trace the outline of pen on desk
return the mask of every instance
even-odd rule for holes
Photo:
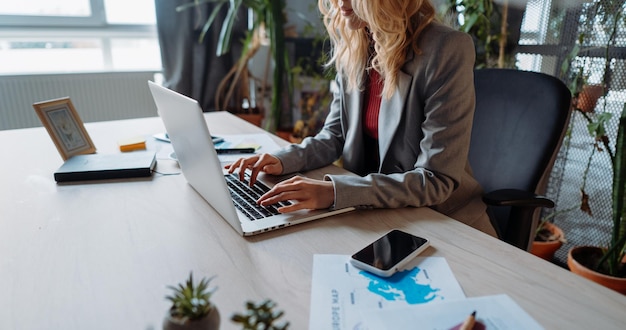
[[[470,330],[474,328],[475,321],[476,311],[473,311],[462,324],[459,328],[459,330]]]
[[[216,148],[217,155],[218,154],[244,154],[253,153],[255,152],[255,148]]]

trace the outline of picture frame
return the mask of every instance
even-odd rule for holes
[[[79,116],[69,97],[60,98],[34,103],[33,106],[38,116],[52,139],[62,158],[66,160],[75,155],[82,154],[95,153],[96,149]]]

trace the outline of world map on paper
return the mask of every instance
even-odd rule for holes
[[[371,292],[389,301],[403,301],[411,305],[429,302],[442,297],[438,293],[441,289],[432,287],[431,284],[424,284],[420,283],[420,277],[428,278],[427,273],[418,267],[415,267],[409,270],[404,270],[396,273],[390,277],[386,278],[382,278],[365,271],[360,271],[359,274],[370,281],[366,288]]]
[[[323,330],[362,329],[363,312],[367,315],[368,311],[381,311],[447,301],[465,298],[463,291],[454,276],[445,259],[440,257],[417,257],[409,263],[406,267],[390,277],[384,278],[356,268],[349,263],[350,255],[315,255],[314,259],[311,296],[310,329]]]

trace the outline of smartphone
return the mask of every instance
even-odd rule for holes
[[[426,249],[430,244],[428,239],[416,236],[406,232],[394,229],[359,251],[352,255],[350,259],[351,264],[356,267],[382,277],[389,277],[399,270],[415,257]]]

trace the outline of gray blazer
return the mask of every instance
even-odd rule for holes
[[[433,23],[423,31],[419,41],[420,54],[409,53],[399,75],[399,86],[391,99],[383,99],[378,122],[380,163],[379,173],[362,176],[340,175],[327,175],[325,179],[333,181],[335,192],[335,208],[354,206],[358,208],[396,208],[410,206],[416,207],[427,206],[494,236],[495,232],[486,213],[486,207],[481,199],[482,189],[472,175],[468,160],[468,153],[475,103],[473,72],[475,52],[472,40],[468,35],[438,23]],[[336,80],[339,86],[330,107],[330,112],[320,133],[304,140],[301,144],[290,146],[274,154],[281,160],[285,173],[304,171],[325,166],[342,157],[344,168],[358,174],[363,175],[364,165],[362,118],[363,92],[345,92],[343,80],[339,76]]]

